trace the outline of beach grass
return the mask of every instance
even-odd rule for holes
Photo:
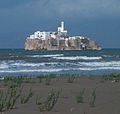
[[[67,83],[73,83],[76,77],[77,76],[71,75],[73,76],[68,76]]]
[[[83,88],[80,92],[78,96],[76,96],[76,99],[77,103],[83,103],[84,102],[84,98],[85,88]]]
[[[28,93],[25,95],[26,94],[22,95],[21,96],[21,104],[24,104],[28,102],[33,95],[33,93],[32,88],[30,88]]]
[[[73,113],[75,113],[74,110],[76,111],[78,110],[77,114],[78,113],[83,109],[81,108],[85,108],[85,114],[86,112],[87,114],[89,110],[99,110],[99,104],[105,103],[104,102],[103,97],[104,99],[106,98],[112,100],[110,99],[115,99],[118,94],[119,86],[113,86],[113,84],[119,84],[119,74],[112,74],[107,76],[99,77],[92,77],[92,81],[90,78],[86,77],[80,77],[73,75],[60,76],[56,75],[38,76],[28,77],[30,76],[21,77],[23,76],[17,77],[5,77],[4,80],[0,81],[0,87],[1,85],[0,92],[0,112],[4,112],[8,114],[10,112],[14,114],[16,114],[17,110],[21,111],[20,110],[22,106],[29,108],[26,106],[30,106],[31,109],[34,104],[34,106],[33,110],[36,110],[35,107],[40,111],[36,114],[40,113],[49,112],[47,113],[52,113],[57,110],[61,113],[65,111],[66,110],[66,114],[71,113],[67,111],[72,109]],[[111,85],[111,81],[115,80],[115,79],[118,80],[118,83],[112,83]],[[106,83],[99,83],[102,78],[102,80],[104,79]],[[112,95],[115,94],[112,98],[107,95]],[[104,110],[108,110],[109,109],[105,109],[101,104],[101,106]],[[103,85],[104,84],[104,86],[107,86],[107,88],[103,88]],[[114,105],[111,106],[115,107]],[[118,91],[117,92],[117,93],[114,92]],[[24,110],[26,110],[25,107]],[[93,114],[91,113],[89,113],[89,114]],[[109,81],[106,80],[111,80]],[[103,93],[100,92],[102,91]]]
[[[113,81],[114,80],[116,82],[120,80],[120,73],[113,73],[109,75],[104,75],[103,78],[105,80],[112,80]]]
[[[49,94],[48,92],[48,95],[46,99],[44,100],[46,101],[41,101],[42,98],[38,96],[37,95],[36,103],[39,107],[40,112],[47,111],[51,111],[57,102],[60,94],[60,91],[56,91],[52,90]]]
[[[96,95],[96,90],[98,88],[96,88],[94,89],[93,90],[93,91],[91,95],[91,99],[90,104],[91,107],[95,107]]]

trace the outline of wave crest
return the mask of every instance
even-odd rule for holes
[[[50,55],[27,55],[27,57],[39,58],[42,57],[55,57],[64,56],[64,54],[54,54]]]
[[[101,57],[94,57],[82,56],[74,56],[76,57],[73,56],[71,57],[53,57],[54,59],[65,60],[99,60],[103,58]]]

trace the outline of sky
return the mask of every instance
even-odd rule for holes
[[[93,40],[97,41],[103,48],[120,48],[120,0],[0,0],[0,48],[24,48],[24,44],[26,39],[29,35],[34,33],[36,31],[57,31],[57,27],[60,26],[60,22],[63,21],[65,22],[65,27],[68,31],[68,34],[72,36],[73,35],[79,35],[86,36]]]

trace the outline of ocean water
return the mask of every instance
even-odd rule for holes
[[[25,75],[30,76],[35,75],[39,75],[58,74],[75,74],[87,76],[99,76],[107,74],[116,73],[120,73],[120,49],[104,49],[100,51],[27,51],[20,49],[13,49],[15,50],[7,49],[1,49],[0,52],[0,76],[6,76],[10,75],[11,76],[16,75],[14,76]]]

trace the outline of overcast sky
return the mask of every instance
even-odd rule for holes
[[[69,31],[69,35],[81,35],[90,37],[92,39],[97,41],[102,47],[107,48],[120,48],[120,0],[0,0],[0,48],[24,48],[24,43],[27,36],[38,30],[43,31],[56,31],[58,26],[60,25],[60,21],[64,20],[66,29]]]

